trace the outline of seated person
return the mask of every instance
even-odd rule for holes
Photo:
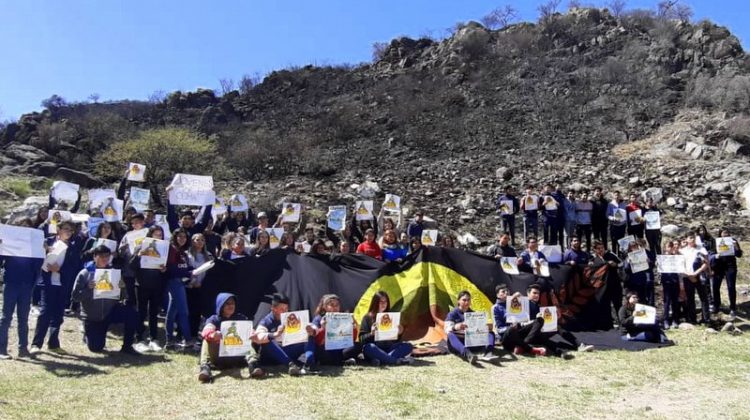
[[[247,365],[251,378],[262,378],[265,374],[263,370],[258,367],[258,357],[256,351],[251,347],[246,356],[232,357],[219,357],[220,342],[222,338],[221,327],[221,322],[230,320],[244,321],[248,319],[245,315],[235,312],[236,302],[235,295],[228,293],[219,293],[216,298],[216,313],[207,319],[201,334],[203,339],[201,347],[200,362],[200,369],[198,378],[200,382],[206,383],[212,380],[210,364],[220,368],[224,368]],[[255,339],[254,335],[246,339]]]
[[[102,244],[93,250],[94,264],[81,270],[77,276],[74,285],[72,295],[72,300],[80,302],[83,310],[82,314],[85,341],[90,351],[95,352],[100,352],[104,349],[107,332],[111,324],[124,324],[123,344],[120,352],[132,355],[141,355],[132,346],[133,344],[138,316],[134,308],[125,305],[115,299],[94,299],[94,290],[97,284],[94,278],[96,269],[111,269],[110,260],[111,250]],[[124,281],[120,280],[120,287],[125,288]]]
[[[256,330],[257,336],[256,340],[260,345],[260,362],[265,365],[278,364],[287,365],[290,376],[298,376],[308,371],[310,366],[314,361],[314,329],[307,324],[308,339],[307,343],[298,343],[282,346],[282,340],[285,329],[281,322],[281,315],[289,311],[289,298],[281,294],[273,294],[271,305],[271,312],[260,321]],[[301,358],[307,369],[301,369],[298,362]]]
[[[494,332],[489,332],[488,337],[488,344],[484,347],[465,347],[464,343],[466,326],[464,313],[473,312],[471,308],[471,294],[465,290],[459,293],[456,308],[451,311],[447,316],[445,322],[445,331],[448,336],[448,347],[450,351],[468,362],[475,365],[479,359],[475,354],[477,352],[483,352],[481,360],[487,362],[495,362],[499,358],[492,353],[495,342],[495,336]]]
[[[413,349],[412,344],[398,340],[390,341],[375,341],[375,334],[379,326],[376,321],[378,313],[390,312],[390,300],[388,294],[382,291],[378,291],[373,297],[371,301],[368,313],[363,316],[360,326],[359,340],[363,347],[363,354],[374,366],[385,365],[413,364],[413,360],[410,356]],[[403,326],[398,324],[398,332],[399,337],[403,332]]]
[[[563,264],[571,265],[575,267],[585,267],[591,259],[591,255],[587,252],[582,250],[581,246],[581,242],[579,238],[575,237],[571,239],[571,244],[569,249],[565,253],[563,257]]]
[[[536,275],[540,274],[541,261],[547,261],[545,255],[538,250],[538,243],[537,238],[530,236],[527,240],[527,249],[523,251],[517,261],[518,269],[524,272],[532,273]]]
[[[654,324],[640,324],[636,325],[634,322],[635,314],[635,305],[639,302],[639,298],[637,292],[627,292],[625,304],[619,309],[619,317],[621,321],[620,327],[620,331],[623,335],[623,340],[636,341],[644,341],[656,343],[661,343],[667,340],[666,336],[662,332],[656,321]]]
[[[334,294],[326,294],[321,299],[315,313],[316,314],[311,323],[314,334],[316,347],[315,358],[323,364],[332,365],[344,365],[349,366],[356,365],[356,359],[361,352],[361,344],[355,341],[352,346],[344,349],[334,350],[325,350],[326,313],[336,313],[341,312],[340,301],[339,297]],[[358,330],[356,321],[352,316],[353,327],[353,336],[357,338]]]
[[[497,301],[492,307],[494,326],[494,331],[497,337],[497,341],[502,342],[503,339],[508,327],[506,319],[506,314],[507,294],[508,290],[506,284],[501,284],[495,287]]]
[[[499,238],[497,243],[494,244],[487,249],[487,254],[493,257],[498,260],[503,257],[518,257],[514,247],[510,245],[510,236],[506,233],[502,233]]]

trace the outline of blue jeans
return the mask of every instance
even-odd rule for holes
[[[28,345],[28,317],[31,303],[32,291],[34,284],[31,282],[27,284],[23,283],[5,283],[3,293],[3,309],[0,318],[0,354],[7,354],[8,337],[10,325],[13,317],[14,308],[16,310],[18,327],[18,349],[26,349]]]
[[[192,340],[192,333],[189,322],[187,300],[185,287],[180,278],[173,278],[168,281],[169,303],[167,311],[166,326],[166,330],[167,340],[173,340],[174,325],[175,321],[179,324],[180,330],[184,339],[188,341]]]
[[[310,337],[306,343],[297,343],[282,347],[280,344],[272,340],[266,343],[260,345],[260,363],[266,365],[287,365],[292,362],[297,362],[303,354],[305,356],[304,361],[305,364],[313,364],[314,360],[315,344],[314,337]]]
[[[680,316],[679,291],[679,284],[676,282],[666,282],[662,281],[664,310],[664,319],[670,323],[677,322]]]
[[[101,321],[84,321],[84,335],[86,343],[90,351],[95,352],[99,352],[103,350],[105,346],[107,332],[111,324],[123,324],[123,349],[132,346],[138,317],[136,310],[132,307],[121,304],[117,304],[111,311],[107,318]]]
[[[730,308],[731,311],[736,311],[736,287],[737,269],[729,269],[724,272],[717,271],[712,280],[712,287],[714,311],[718,312],[720,308],[721,304],[720,290],[723,278],[726,277]]]
[[[525,242],[529,236],[538,237],[538,217],[529,217],[524,217],[524,221],[525,233],[526,237],[522,238],[522,242]]]
[[[59,336],[59,331],[63,321],[65,300],[64,296],[65,292],[65,285],[60,286],[44,285],[41,289],[40,313],[38,317],[34,336],[32,342],[32,346],[42,347],[49,330],[48,348],[54,349],[60,347]]]
[[[378,360],[385,365],[394,365],[401,359],[411,354],[413,347],[409,342],[392,342],[390,343],[369,343],[364,345],[363,349],[363,353],[368,360]]]
[[[456,334],[452,332],[448,333],[448,347],[451,352],[458,355],[463,357],[466,356],[466,351],[468,350],[474,352],[490,352],[494,349],[495,337],[494,332],[490,331],[488,334],[489,339],[487,347],[476,347],[466,348],[464,345],[464,337]]]

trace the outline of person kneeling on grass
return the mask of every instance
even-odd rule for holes
[[[110,262],[111,250],[102,244],[93,250],[94,267],[86,268],[80,271],[76,278],[72,294],[72,299],[81,303],[83,310],[82,314],[85,341],[90,351],[95,352],[100,352],[104,349],[107,331],[112,324],[124,324],[122,353],[133,355],[141,355],[132,347],[137,323],[137,313],[133,307],[122,304],[119,300],[94,297],[94,289],[96,285],[95,276],[95,269],[111,269]],[[125,283],[121,279],[120,286],[124,289]]]
[[[448,347],[450,351],[472,364],[476,364],[479,359],[474,352],[483,352],[481,360],[487,362],[495,362],[499,358],[492,353],[495,342],[495,334],[491,330],[488,334],[488,344],[484,347],[465,347],[464,343],[466,326],[464,313],[473,312],[471,308],[471,294],[465,290],[458,294],[457,306],[447,316],[445,323],[445,331],[448,336]]]
[[[412,344],[398,340],[386,341],[375,341],[376,332],[378,329],[378,325],[376,321],[378,313],[390,312],[390,300],[388,294],[382,291],[378,291],[373,297],[370,304],[368,312],[362,317],[359,339],[363,346],[363,354],[374,366],[385,365],[399,365],[412,364],[413,360],[410,356],[413,349]],[[403,332],[403,326],[398,324],[398,333],[399,337]]]
[[[222,338],[221,325],[222,321],[244,321],[248,319],[245,315],[235,312],[236,302],[235,295],[228,293],[219,293],[216,298],[216,313],[207,319],[201,334],[203,339],[201,347],[200,360],[199,381],[205,383],[212,381],[211,364],[220,368],[226,368],[247,365],[251,378],[262,378],[266,373],[258,367],[259,361],[256,351],[251,347],[246,356],[219,358],[220,342]],[[254,332],[250,339],[255,340],[257,336]]]
[[[281,315],[289,310],[289,298],[281,294],[272,295],[271,311],[259,323],[256,331],[257,335],[257,341],[260,345],[260,362],[264,365],[272,365],[279,364],[288,366],[288,373],[292,376],[299,376],[310,371],[314,360],[315,343],[314,338],[314,330],[311,325],[306,326],[308,337],[307,342],[291,344],[282,347],[282,340],[285,329],[281,322]],[[300,368],[298,362],[302,358],[303,368]]]
[[[635,305],[639,302],[639,298],[637,292],[627,292],[625,304],[619,309],[619,317],[621,321],[620,331],[623,335],[621,339],[629,341],[643,341],[655,343],[662,343],[667,341],[667,337],[662,332],[657,322],[650,324],[634,324],[635,314]]]

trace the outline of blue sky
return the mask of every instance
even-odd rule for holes
[[[404,35],[415,37],[426,35],[440,37],[457,22],[479,19],[495,7],[510,4],[518,10],[522,20],[536,20],[536,6],[543,1],[431,0],[377,0],[365,1],[321,0],[317,1],[185,0],[0,0],[0,120],[15,119],[24,113],[39,110],[42,99],[57,93],[70,101],[86,100],[92,93],[98,93],[102,100],[133,99],[144,100],[155,91],[193,90],[198,87],[219,88],[219,78],[239,79],[243,74],[262,74],[292,65],[355,63],[370,60],[373,43]],[[746,45],[750,37],[747,21],[750,4],[749,0],[687,0],[694,10],[696,19],[707,18],[726,26]],[[653,8],[657,1],[628,0],[628,7]],[[602,0],[593,1],[584,4],[604,4]],[[566,8],[567,0],[562,0],[561,9]]]

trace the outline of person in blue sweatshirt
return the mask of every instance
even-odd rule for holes
[[[3,305],[0,317],[0,361],[12,358],[8,353],[8,336],[14,310],[17,314],[18,344],[18,357],[25,357],[29,356],[28,347],[28,318],[31,305],[32,292],[44,259],[39,258],[4,256],[0,256],[0,263],[4,269]],[[32,227],[31,219],[25,218],[17,220],[14,224],[19,226]]]
[[[502,343],[503,340],[508,327],[506,319],[507,301],[507,294],[508,290],[507,285],[501,284],[495,287],[496,295],[496,302],[493,306],[492,309],[494,325],[494,330],[497,337],[495,341]]]
[[[289,298],[281,294],[274,294],[271,299],[271,311],[260,321],[256,330],[257,336],[256,341],[260,346],[260,363],[264,365],[274,365],[279,364],[288,366],[288,372],[290,376],[299,376],[309,371],[314,362],[315,343],[314,338],[314,329],[309,325],[305,326],[308,336],[307,342],[302,343],[290,344],[286,346],[282,345],[285,326],[281,324],[281,315],[289,311]]]
[[[515,216],[520,212],[520,202],[513,194],[513,187],[509,185],[504,188],[504,193],[498,197],[496,204],[496,208],[500,211],[502,223],[502,231],[507,232],[510,236],[512,245],[515,246]],[[508,203],[512,203],[508,207],[512,208],[505,208]]]
[[[525,194],[520,201],[520,207],[524,212],[524,237],[532,236],[537,237],[538,235],[538,220],[539,208],[542,206],[540,197],[533,193],[533,186],[528,185]]]
[[[471,295],[469,291],[463,290],[458,295],[457,306],[447,315],[444,326],[446,334],[448,335],[448,348],[450,352],[462,358],[472,364],[476,364],[478,360],[489,362],[496,362],[499,358],[492,353],[495,343],[495,334],[491,330],[488,334],[488,344],[483,347],[465,347],[464,342],[467,325],[465,322],[465,313],[474,311],[471,308]],[[483,353],[480,359],[476,355],[477,351]]]
[[[229,293],[219,293],[216,298],[215,305],[216,313],[208,318],[201,333],[203,340],[201,345],[200,362],[200,368],[198,378],[200,382],[205,383],[211,382],[213,378],[211,370],[211,365],[221,369],[239,366],[248,366],[251,379],[257,379],[264,377],[265,373],[259,366],[258,354],[252,346],[244,356],[219,357],[220,343],[222,338],[221,325],[223,321],[244,321],[249,320],[246,316],[235,311],[237,300],[236,295]],[[255,340],[257,336],[254,331],[249,337],[242,337],[240,339]]]
[[[135,332],[137,320],[137,313],[133,307],[122,304],[119,299],[97,298],[93,295],[96,286],[95,275],[96,269],[111,269],[110,260],[112,254],[108,247],[102,245],[95,248],[93,254],[94,261],[80,271],[76,278],[72,294],[72,299],[81,303],[84,332],[84,338],[89,350],[93,352],[101,352],[105,348],[107,332],[112,324],[123,324],[123,342],[120,353],[137,356],[141,355],[133,347],[133,339]],[[120,287],[125,287],[124,281],[120,280]]]
[[[563,231],[564,225],[563,204],[562,200],[558,200],[557,195],[551,184],[545,185],[541,199],[542,211],[544,218],[544,223],[543,236],[545,245],[554,245],[558,244],[558,236],[562,239],[561,233],[559,236],[559,231]],[[561,239],[560,244],[563,244]]]
[[[412,344],[398,340],[388,341],[376,341],[375,339],[378,328],[377,319],[377,313],[391,312],[390,299],[387,293],[383,291],[379,291],[374,294],[369,307],[368,313],[364,315],[360,324],[359,340],[363,347],[363,354],[374,366],[387,365],[398,365],[413,364],[413,359],[409,356],[413,350]],[[403,325],[400,324],[397,326],[399,338],[403,332]]]
[[[626,203],[622,199],[619,191],[614,191],[612,194],[612,199],[608,205],[607,210],[607,216],[609,223],[609,231],[612,245],[611,250],[616,255],[620,252],[618,241],[624,237],[626,233],[627,224]]]

